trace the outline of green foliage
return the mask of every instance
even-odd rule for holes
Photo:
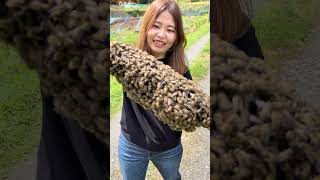
[[[125,11],[125,12],[134,17],[140,17],[144,15],[145,11],[146,10],[134,9],[129,9]]]
[[[208,13],[210,8],[209,7],[209,2],[207,1],[201,1],[203,2],[198,2],[184,3],[180,3],[179,6],[183,15],[188,15],[190,11],[191,12],[203,12]]]
[[[198,31],[198,30],[201,26],[205,24],[209,24],[208,15],[209,14],[204,14],[206,15],[198,16],[188,16],[190,17],[183,16],[183,20],[185,29],[185,33],[187,34],[192,33],[196,31]]]
[[[187,43],[186,49],[190,48],[189,47],[203,36],[208,33],[210,29],[210,25],[209,22],[206,23],[200,26],[198,30],[194,32],[186,33]]]

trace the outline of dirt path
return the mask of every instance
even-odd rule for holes
[[[187,63],[191,64],[192,60],[201,52],[202,48],[206,42],[207,43],[210,39],[210,33],[207,34],[202,37],[196,42],[190,46],[188,50],[186,52],[187,57],[189,62]]]
[[[36,178],[37,157],[37,153],[36,152],[32,154],[30,158],[25,161],[24,161],[20,164],[9,174],[9,178],[6,180],[35,180]]]
[[[190,179],[205,180],[210,179],[210,156],[209,152],[210,146],[210,135],[208,130],[203,128],[198,128],[195,132],[189,133],[184,132],[182,136],[182,143],[184,148],[184,152],[180,171],[183,179]],[[120,123],[121,113],[117,113],[112,119],[110,123],[111,132],[110,135],[110,141],[111,145],[110,154],[110,175],[111,179],[121,179],[120,174],[118,157],[117,153],[118,149],[117,148],[118,139],[120,132]],[[201,51],[204,45],[208,42],[210,37],[209,34],[207,34],[201,38],[201,39],[191,46],[186,53],[190,64],[191,64],[193,58],[197,56]],[[208,73],[204,79],[199,83],[203,90],[208,94],[210,93],[210,74]],[[161,177],[157,170],[153,168],[147,173],[152,175],[152,179],[161,179]]]

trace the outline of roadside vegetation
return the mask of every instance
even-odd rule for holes
[[[254,20],[254,24],[258,38],[266,58],[268,64],[273,67],[280,70],[281,69],[281,65],[285,59],[289,59],[300,53],[308,40],[309,35],[314,25],[318,19],[320,3],[320,1],[316,0],[270,0],[265,2],[262,11],[258,12]]]
[[[0,44],[0,179],[4,179],[8,174],[9,169],[34,151],[38,144],[40,131],[41,105],[41,100],[39,88],[39,80],[37,74],[33,71],[29,70],[25,64],[23,64],[16,50],[12,47]]]

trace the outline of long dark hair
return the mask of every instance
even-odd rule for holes
[[[150,54],[150,50],[148,46],[147,39],[147,33],[152,26],[153,26],[154,22],[159,15],[161,13],[166,10],[172,15],[175,21],[176,27],[177,37],[174,43],[171,51],[167,53],[168,60],[168,64],[174,69],[181,74],[185,73],[187,69],[186,63],[185,61],[186,59],[184,51],[184,47],[186,46],[186,38],[184,33],[183,26],[182,17],[180,9],[177,4],[174,0],[154,0],[150,5],[146,11],[144,15],[143,22],[140,30],[140,34],[138,44],[138,48],[146,51]]]
[[[232,42],[242,36],[248,30],[251,25],[251,20],[253,16],[252,9],[252,4],[251,0],[214,0],[211,8],[212,31],[220,36],[220,38],[227,41]]]

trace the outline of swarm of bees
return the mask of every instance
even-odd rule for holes
[[[151,109],[158,118],[172,129],[175,130],[184,130],[190,132],[196,130],[196,127],[202,126],[206,128],[210,128],[209,101],[209,96],[202,92],[200,88],[191,81],[176,72],[172,68],[145,52],[125,44],[123,43],[115,42],[111,44],[110,51],[110,56],[111,62],[110,69],[110,73],[116,77],[118,81],[122,84],[124,89],[127,93],[128,97],[147,109]]]
[[[295,90],[285,80],[274,73],[266,66],[262,60],[248,57],[241,51],[229,44],[219,39],[214,33],[211,37],[213,40],[213,50],[211,56],[211,117],[213,124],[211,130],[211,179],[219,180],[228,179],[304,179],[315,179],[320,178],[320,111],[308,105],[297,96]]]
[[[107,34],[108,24],[106,20],[109,1],[101,0],[83,0],[73,1],[51,0],[4,0],[0,2],[0,40],[16,48],[27,65],[38,72],[41,83],[41,87],[45,94],[54,97],[55,110],[68,119],[78,121],[80,125],[93,133],[107,144],[109,144],[109,124],[107,120],[109,117],[108,111],[109,93],[108,83],[109,69],[108,59],[109,53]]]

